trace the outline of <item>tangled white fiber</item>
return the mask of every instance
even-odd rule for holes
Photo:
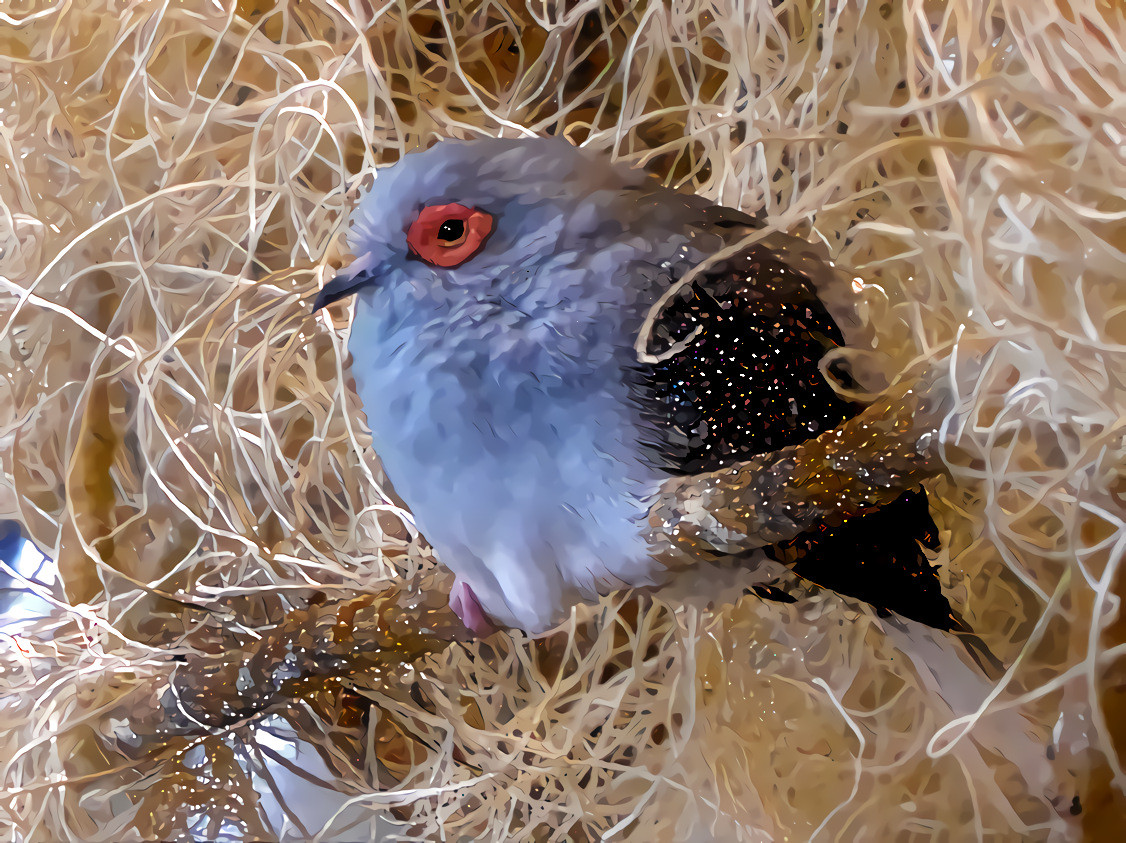
[[[0,5],[0,517],[15,520],[52,563],[30,577],[6,570],[23,594],[0,626],[0,841],[471,839],[488,840],[1113,840],[1126,814],[1126,570],[1126,425],[1126,10],[1103,0],[676,1],[218,0],[209,3],[27,0]],[[890,375],[926,360],[947,374],[937,386],[954,407],[939,432],[945,472],[927,486],[945,547],[938,557],[944,589],[979,643],[895,619],[823,590],[789,605],[748,595],[707,611],[671,598],[612,595],[539,641],[512,632],[464,642],[444,614],[446,580],[383,480],[349,375],[342,326],[309,314],[313,294],[344,260],[341,236],[357,196],[379,167],[441,136],[560,134],[648,169],[669,183],[763,215],[773,227],[821,241],[853,282],[873,369]]]

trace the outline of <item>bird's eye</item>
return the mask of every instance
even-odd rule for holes
[[[438,235],[438,239],[448,246],[456,245],[461,241],[465,234],[465,226],[463,220],[452,218],[443,222],[439,228]]]
[[[412,253],[431,265],[447,268],[455,267],[463,263],[479,251],[493,229],[494,218],[486,212],[457,204],[424,206],[407,232],[408,247]]]

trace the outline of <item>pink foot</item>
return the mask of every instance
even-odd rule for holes
[[[498,629],[490,620],[480,604],[472,588],[465,582],[458,579],[451,590],[449,602],[450,607],[461,620],[466,627],[478,637],[486,637]]]

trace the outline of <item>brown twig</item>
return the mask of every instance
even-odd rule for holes
[[[859,415],[817,438],[721,470],[666,481],[650,513],[648,539],[655,554],[671,567],[684,567],[698,560],[728,556],[794,538],[819,522],[840,519],[869,507],[886,504],[941,470],[936,451],[937,403],[922,379],[901,383],[887,391]]]
[[[440,651],[456,640],[466,640],[471,636],[443,600],[440,606],[393,586],[381,592],[291,612],[283,622],[263,636],[220,654],[194,653],[175,669],[163,701],[167,719],[164,728],[178,733],[227,727],[259,714],[299,694],[301,684],[312,679],[334,677],[408,664]]]

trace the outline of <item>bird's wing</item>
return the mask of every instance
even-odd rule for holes
[[[740,249],[706,269],[666,299],[649,335],[649,348],[658,361],[642,364],[638,396],[646,417],[654,460],[674,476],[710,471],[810,439],[856,415],[863,408],[840,397],[818,367],[826,352],[844,342],[840,330],[819,298],[810,274],[807,256],[796,262],[777,252],[778,237],[771,244],[761,243]],[[769,550],[773,557],[794,565],[795,572],[821,585],[941,629],[954,624],[949,605],[923,548],[938,549],[938,531],[929,513],[924,490],[908,492],[889,505],[834,525],[823,525]],[[755,231],[755,221],[734,211],[711,208],[701,225],[734,244]],[[842,371],[831,374],[848,385],[849,375]]]

